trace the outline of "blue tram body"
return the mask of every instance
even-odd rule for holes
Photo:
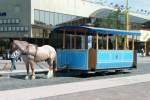
[[[58,49],[57,52],[57,65],[58,69],[63,69],[65,68],[74,70],[91,71],[103,70],[114,69],[129,69],[136,68],[137,62],[137,54],[135,50],[104,50],[96,49],[90,48],[92,49]],[[75,34],[84,35],[82,34],[81,34],[80,29],[83,33],[83,30],[85,30],[88,36],[96,33],[102,34],[125,35],[130,35],[134,36],[136,35],[140,35],[140,33],[138,32],[128,32],[120,30],[113,29],[99,28],[83,26],[64,26],[62,27],[58,27],[53,30],[56,32],[67,32],[68,29],[70,34],[72,34],[72,31],[76,30],[74,31],[79,32]]]
[[[88,50],[57,50],[57,64],[58,68],[61,68],[62,69],[66,67],[70,69],[79,70],[88,70]]]
[[[96,66],[92,66],[96,68],[92,70],[94,71],[95,70],[112,69],[122,69],[120,68],[126,69],[124,68],[130,69],[135,67],[134,64],[137,65],[134,62],[134,52],[131,50],[107,50],[109,51],[103,50],[98,50],[96,53]],[[89,50],[57,50],[57,65],[59,69],[70,68],[68,69],[79,70],[83,70],[87,71],[90,70],[89,65]]]
[[[133,51],[131,50],[122,50],[124,51],[120,50],[112,50],[106,51],[102,50],[104,51],[97,51],[97,55],[96,59],[97,57],[96,64],[96,69],[104,69],[119,68],[129,68],[133,67],[133,62],[134,60],[133,55]]]

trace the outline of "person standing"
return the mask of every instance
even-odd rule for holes
[[[11,52],[10,56],[11,64],[11,70],[10,68],[11,71],[16,70],[16,60],[20,57],[21,53],[20,50],[16,49],[18,50],[16,50],[12,52]]]
[[[141,50],[141,54],[144,58],[144,52],[145,54],[143,47]]]

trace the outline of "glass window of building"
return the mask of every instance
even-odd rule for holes
[[[72,20],[72,16],[70,15],[68,15],[68,21],[71,21]]]
[[[8,27],[8,31],[11,31],[11,27]]]
[[[63,21],[66,22],[68,21],[68,15],[65,14],[63,18]]]
[[[24,28],[25,31],[28,31],[29,29],[26,25]]]
[[[20,27],[16,27],[16,31],[20,31]]]
[[[0,24],[2,24],[2,20],[0,20]]]
[[[68,23],[70,25],[73,23],[71,21],[75,20],[78,16],[71,15],[60,13],[53,12],[40,10],[35,9],[34,12],[34,23],[37,24],[48,25],[52,25],[52,26],[61,24],[66,23]]]
[[[23,31],[24,31],[24,27],[20,27],[20,30]]]
[[[4,27],[4,31],[7,31],[7,27]]]
[[[15,23],[18,24],[20,23],[20,20],[19,19],[15,19]]]
[[[60,25],[63,21],[63,14],[58,13],[60,14],[58,14],[59,23]]]
[[[7,22],[6,18],[5,20],[4,18],[3,23],[6,24]]]
[[[0,31],[2,31],[3,33],[4,29],[3,27],[2,27],[0,27]]]
[[[44,11],[40,10],[40,24],[45,24],[45,15]]]
[[[50,23],[50,16],[49,18],[50,14],[47,10],[45,13],[45,21],[46,25],[49,25]]]
[[[54,25],[60,24],[59,23],[59,14],[57,13],[55,13],[55,17],[54,22],[55,20]]]
[[[34,10],[34,22],[37,23],[40,21],[40,11],[38,10]]]
[[[55,25],[54,22],[55,17],[55,13],[51,12],[50,13],[50,23],[51,25]]]
[[[16,27],[12,27],[12,31],[16,31]]]

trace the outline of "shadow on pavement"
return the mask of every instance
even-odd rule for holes
[[[117,75],[125,74],[129,74],[131,72],[98,72],[94,73],[83,73],[75,77],[83,78],[96,77],[100,76],[104,76]]]
[[[110,72],[106,71],[93,73],[84,73],[73,71],[67,72],[69,71],[63,71],[59,72],[55,72],[54,74],[54,78],[61,77],[67,77],[82,78],[86,78],[95,77],[102,76],[117,75],[128,74],[131,72]],[[36,79],[46,79],[47,72],[39,72],[37,73],[36,74]],[[15,75],[10,75],[11,78],[20,79],[25,80],[25,78],[26,74],[21,75],[23,74],[17,74]]]
[[[10,78],[20,79],[24,80],[25,79],[25,75],[11,75]]]

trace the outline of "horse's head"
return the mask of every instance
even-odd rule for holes
[[[13,40],[12,44],[11,45],[11,49],[14,50],[18,49],[23,53],[27,53],[28,51],[27,52],[27,47],[29,43],[25,41]]]
[[[17,45],[13,42],[15,41],[12,41],[10,44],[10,49],[12,52],[18,49]]]

